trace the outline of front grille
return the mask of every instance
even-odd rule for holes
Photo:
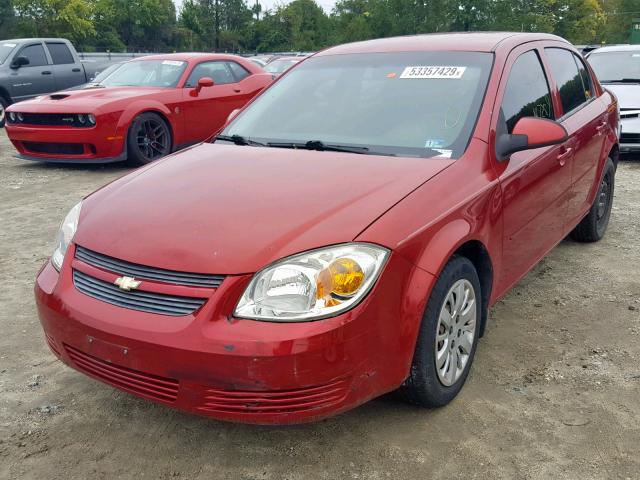
[[[623,143],[640,143],[640,134],[636,133],[622,133],[620,137],[620,142]]]
[[[186,297],[139,291],[124,291],[114,284],[100,280],[74,269],[73,274],[73,281],[76,288],[84,294],[113,305],[129,309],[170,316],[185,316],[193,313],[205,303],[205,298]]]
[[[225,277],[221,275],[190,273],[150,267],[128,262],[95,252],[77,245],[75,254],[76,258],[88,264],[108,271],[141,279],[156,281],[178,285],[211,288],[218,288]]]
[[[167,403],[173,403],[177,398],[179,386],[179,382],[173,379],[149,374],[110,363],[94,357],[64,343],[65,350],[77,369],[88,375],[126,391],[151,399]]]
[[[22,142],[25,149],[31,152],[45,154],[68,155],[82,155],[84,152],[84,148],[83,144],[63,143],[52,143],[30,142]]]
[[[342,401],[346,397],[348,384],[345,380],[340,380],[328,384],[291,390],[275,391],[248,391],[207,389],[202,403],[197,409],[204,413],[243,413],[266,414],[296,412],[326,408]]]
[[[79,122],[77,114],[31,113],[22,113],[22,120],[9,122],[13,124],[43,126],[70,126],[78,128],[88,128],[93,127],[86,119],[84,123]]]

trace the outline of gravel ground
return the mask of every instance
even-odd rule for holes
[[[452,479],[640,479],[640,285],[638,263],[640,252],[640,162],[628,158],[618,169],[615,205],[608,234],[602,242],[590,246],[564,241],[492,310],[487,334],[480,342],[473,369],[462,394],[448,407],[432,411],[413,408],[390,396],[377,399],[353,411],[316,424],[281,428],[229,424],[184,414],[130,396],[76,373],[55,359],[45,345],[34,306],[32,291],[35,273],[52,251],[54,234],[62,217],[79,198],[128,171],[122,166],[92,167],[48,166],[16,160],[4,133],[0,131],[0,280],[0,479],[112,479],[116,478],[187,479]]]

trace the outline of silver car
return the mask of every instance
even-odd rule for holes
[[[600,48],[593,51],[587,57],[598,78],[605,88],[617,96],[620,109],[621,126],[620,141],[620,148],[622,152],[640,152],[640,45],[621,45]]]

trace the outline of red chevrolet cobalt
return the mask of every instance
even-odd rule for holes
[[[203,141],[222,127],[231,112],[242,107],[271,82],[273,77],[252,62],[236,56],[216,54],[170,54],[144,57],[114,66],[91,82],[73,90],[62,91],[15,104],[7,109],[7,135],[23,159],[60,163],[107,163],[126,160],[135,165],[147,164],[181,148]]]
[[[469,373],[478,340],[486,329],[488,309],[566,235],[582,242],[595,242],[604,236],[611,210],[618,153],[616,100],[600,86],[590,69],[569,43],[549,34],[475,33],[392,38],[333,47],[299,63],[245,108],[212,140],[138,170],[95,192],[73,207],[61,225],[57,248],[36,279],[36,299],[47,342],[56,356],[80,372],[133,394],[180,409],[227,420],[256,423],[288,423],[312,421],[347,410],[385,393],[399,388],[410,402],[427,407],[444,406],[459,393]]]

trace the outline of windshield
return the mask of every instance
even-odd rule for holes
[[[119,63],[110,66],[99,72],[92,81],[91,83],[96,84],[100,84],[116,70],[120,68],[123,65]]]
[[[9,42],[6,42],[0,41],[0,64],[3,64],[10,54],[14,49],[17,45],[17,44]]]
[[[299,60],[275,60],[264,67],[265,71],[269,73],[282,73],[297,63],[299,63]]]
[[[313,57],[293,69],[260,96],[221,133],[227,137],[240,136],[259,143],[310,142],[366,148],[369,153],[405,156],[445,156],[457,159],[466,148],[475,124],[486,87],[493,60],[493,54],[472,52],[395,52],[391,53],[357,54]]]
[[[175,87],[186,67],[186,62],[169,60],[140,60],[125,63],[106,76],[98,83],[106,87],[128,86],[163,87]]]
[[[589,56],[588,60],[596,74],[596,75],[601,82],[611,82],[620,81],[624,79],[637,79],[640,83],[640,50],[635,51],[626,51],[594,53]]]

